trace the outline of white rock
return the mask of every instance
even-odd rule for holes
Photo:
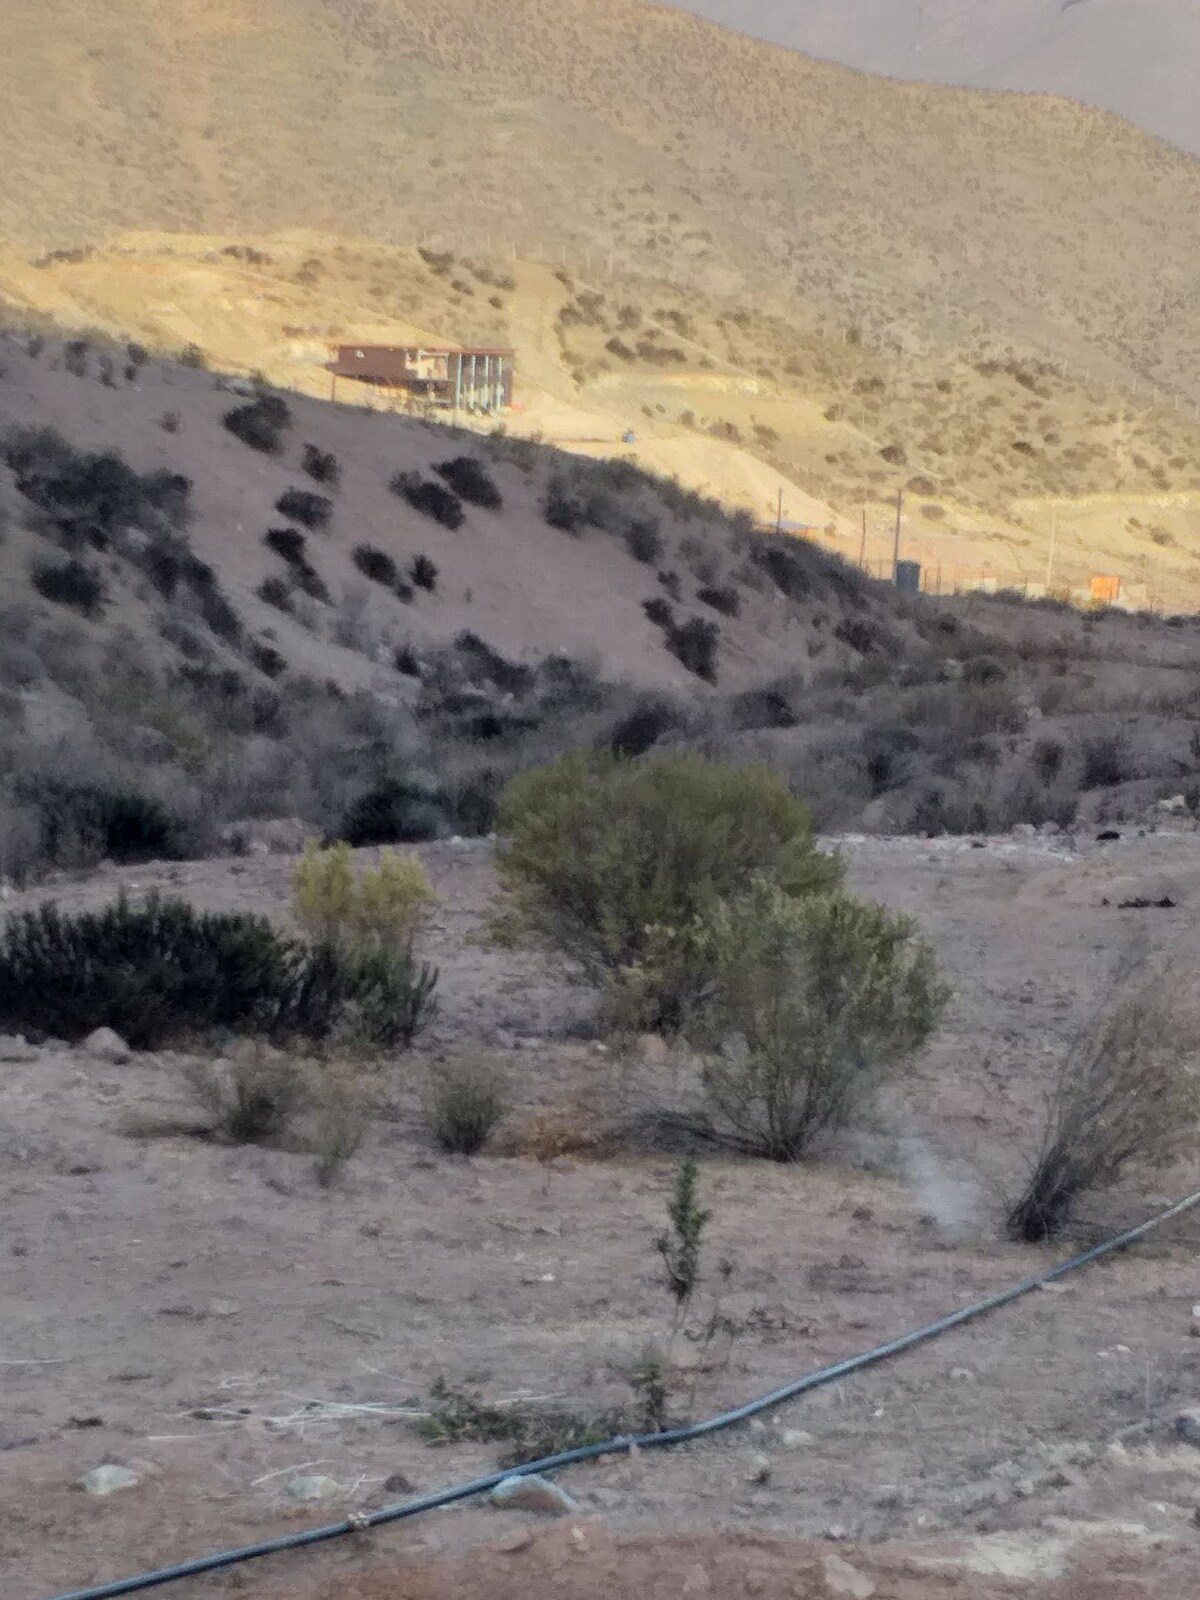
[[[286,1492],[290,1499],[300,1501],[312,1501],[328,1499],[337,1494],[339,1486],[335,1479],[322,1475],[300,1476],[288,1482]]]
[[[836,1554],[825,1557],[823,1568],[826,1587],[832,1596],[843,1597],[847,1600],[869,1600],[876,1594],[876,1587],[873,1581]]]
[[[101,1060],[114,1064],[122,1064],[131,1060],[132,1051],[122,1038],[110,1028],[100,1027],[93,1031],[84,1041],[83,1048],[90,1054]]]
[[[136,1487],[141,1481],[137,1474],[125,1467],[114,1464],[104,1464],[87,1473],[80,1481],[81,1485],[88,1494],[103,1497],[123,1489]]]
[[[785,1429],[779,1435],[779,1443],[786,1449],[802,1449],[810,1447],[816,1443],[815,1437],[806,1431],[797,1429]]]
[[[554,1515],[570,1514],[578,1509],[576,1503],[567,1492],[548,1479],[536,1474],[510,1476],[505,1479],[491,1491],[490,1499],[492,1504],[503,1509],[519,1509]]]

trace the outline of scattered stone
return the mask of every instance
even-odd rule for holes
[[[1188,806],[1186,797],[1181,793],[1168,798],[1161,799],[1157,802],[1156,809],[1167,814],[1182,814],[1187,812]]]
[[[220,1318],[228,1318],[238,1315],[241,1306],[235,1301],[217,1298],[210,1301],[207,1308],[208,1314]]]
[[[824,1558],[823,1573],[826,1586],[832,1596],[842,1597],[846,1600],[869,1600],[876,1594],[876,1587],[873,1581],[839,1556],[831,1555]]]
[[[751,1458],[751,1472],[748,1480],[753,1486],[764,1487],[770,1483],[772,1474],[772,1464],[771,1459],[765,1452],[755,1452]]]
[[[696,1564],[690,1568],[684,1579],[681,1592],[683,1596],[691,1596],[706,1595],[710,1593],[712,1588],[711,1579],[703,1566]]]
[[[816,1443],[815,1437],[806,1431],[797,1429],[785,1429],[779,1435],[779,1443],[786,1449],[807,1449]]]
[[[336,1495],[339,1487],[336,1480],[324,1475],[307,1475],[297,1477],[289,1482],[286,1488],[286,1493],[292,1500],[304,1502],[328,1499]]]
[[[131,1059],[132,1051],[122,1038],[114,1031],[107,1027],[99,1027],[87,1036],[82,1047],[94,1057],[114,1065],[126,1063]]]
[[[515,1554],[530,1547],[535,1539],[531,1530],[527,1528],[512,1531],[499,1540],[494,1547],[499,1553],[508,1554]]]
[[[971,1382],[975,1380],[975,1374],[971,1369],[964,1367],[956,1367],[951,1369],[950,1376],[951,1380],[960,1381]]]
[[[831,1523],[823,1531],[823,1537],[829,1540],[837,1542],[845,1541],[849,1536],[848,1530],[841,1523]]]
[[[1190,1444],[1200,1446],[1200,1408],[1192,1408],[1178,1415],[1175,1420],[1174,1427],[1177,1437]]]
[[[0,1062],[11,1063],[32,1061],[38,1059],[40,1052],[21,1035],[0,1035]]]
[[[537,1474],[511,1476],[503,1480],[491,1491],[490,1502],[499,1508],[526,1510],[552,1515],[563,1515],[575,1512],[578,1508],[572,1497],[552,1481]]]
[[[114,1464],[104,1464],[88,1472],[80,1481],[82,1488],[89,1494],[99,1497],[104,1497],[123,1489],[136,1487],[141,1481],[137,1474],[125,1467]]]
[[[1200,1302],[1193,1305],[1191,1313],[1191,1323],[1190,1332],[1193,1337],[1200,1337]]]

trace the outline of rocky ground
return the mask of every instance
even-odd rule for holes
[[[629,1401],[629,1373],[648,1340],[666,1340],[671,1316],[653,1254],[673,1159],[644,1138],[645,1108],[687,1099],[689,1068],[647,1045],[619,1058],[591,1037],[589,995],[532,956],[490,950],[477,941],[492,882],[486,845],[442,844],[423,852],[442,898],[429,949],[442,968],[443,1015],[421,1052],[378,1067],[378,1118],[337,1188],[320,1190],[304,1150],[229,1148],[187,1135],[195,1114],[178,1056],[4,1044],[0,1052],[4,1407],[0,1413],[0,1568],[5,1596],[33,1600],[203,1551],[343,1517],[492,1467],[495,1445],[428,1445],[416,1427],[435,1381],[595,1413]],[[1195,1594],[1200,1452],[1175,1422],[1200,1400],[1200,1339],[1192,1337],[1199,1221],[1183,1217],[1136,1249],[748,1427],[652,1460],[614,1460],[561,1475],[578,1509],[562,1520],[474,1504],[167,1591],[187,1600],[234,1593],[322,1600],[428,1600],[445,1595],[694,1595],[1095,1600]],[[1054,1258],[1003,1242],[998,1219],[1030,1153],[1048,1077],[1078,1024],[1096,1009],[1122,957],[1148,947],[1193,944],[1200,910],[1200,839],[1188,831],[1095,839],[842,840],[854,887],[923,919],[956,983],[953,1013],[935,1047],[868,1129],[816,1165],[788,1169],[714,1158],[702,1167],[713,1254],[735,1267],[720,1308],[737,1333],[712,1345],[677,1337],[677,1410],[703,1415],[963,1305]],[[292,860],[267,853],[182,866],[112,869],[6,900],[11,910],[48,894],[73,907],[160,886],[204,905],[283,910]],[[419,1103],[432,1059],[482,1049],[503,1063],[514,1107],[494,1153],[468,1163],[436,1154],[422,1126]],[[1200,1161],[1097,1199],[1067,1245],[1100,1237],[1200,1182]],[[81,1487],[83,1476],[107,1465],[134,1481],[103,1496]]]

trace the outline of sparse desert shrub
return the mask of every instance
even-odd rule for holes
[[[697,600],[724,615],[730,617],[736,617],[740,614],[741,602],[739,593],[731,586],[706,585],[697,590]]]
[[[1008,1214],[1008,1231],[1014,1239],[1038,1243],[1058,1233],[1081,1196],[1118,1181],[1130,1166],[1161,1167],[1194,1143],[1196,1119],[1200,1112],[1200,1082],[1194,1064],[1195,1025],[1181,998],[1183,975],[1165,964],[1133,973],[1120,984],[1109,1010],[1077,1037],[1067,1055],[1049,1103],[1045,1135],[1026,1188]]]
[[[188,343],[181,350],[178,357],[179,364],[184,367],[199,370],[207,370],[208,366],[207,358],[203,350],[195,343]]]
[[[279,935],[265,919],[246,914],[198,912],[184,902],[153,897],[138,907],[123,898],[102,910],[69,916],[52,904],[12,917],[0,934],[0,1026],[76,1041],[100,1025],[110,1026],[136,1048],[154,1048],[199,1033],[220,1029],[274,1036],[297,1034],[324,1038],[355,994],[353,978],[330,948],[305,946]]]
[[[663,557],[665,546],[656,518],[643,518],[632,521],[626,530],[625,541],[628,550],[635,560],[648,565],[656,565]]]
[[[482,463],[470,456],[459,456],[435,465],[433,469],[462,500],[485,509],[498,510],[503,506],[503,498],[498,488]]]
[[[753,872],[768,874],[791,896],[835,889],[843,871],[839,859],[817,851],[807,811],[765,767],[736,768],[687,754],[653,755],[634,762],[603,753],[576,753],[515,778],[505,791],[499,806],[497,863],[502,889],[496,932],[502,938],[528,937],[566,955],[604,988],[615,1016],[648,1027],[677,1031],[711,979],[705,944],[707,921],[717,903],[740,889]]]
[[[434,592],[437,586],[438,568],[431,558],[423,553],[418,553],[412,560],[409,575],[414,586],[429,592]]]
[[[654,596],[643,602],[643,611],[652,624],[665,630],[670,629],[674,626],[674,612],[669,602],[661,596]]]
[[[338,831],[341,837],[356,847],[378,844],[410,843],[436,838],[444,831],[445,813],[436,789],[424,780],[385,779],[356,797],[345,810]]]
[[[269,529],[263,536],[263,544],[289,564],[297,564],[305,560],[305,537],[298,529],[285,527]]]
[[[1003,665],[992,656],[972,656],[962,663],[961,677],[964,683],[982,686],[1003,682],[1009,676]]]
[[[356,547],[352,557],[355,567],[368,579],[399,594],[403,598],[411,598],[412,590],[403,578],[393,558],[387,553],[373,546],[364,544]]]
[[[384,849],[376,866],[355,875],[349,844],[342,842],[323,848],[310,840],[293,876],[293,914],[299,926],[313,937],[355,939],[398,945],[410,950],[436,897],[422,863],[414,856]]]
[[[234,408],[225,414],[222,420],[224,427],[244,444],[263,454],[275,455],[281,452],[283,445],[283,434],[292,424],[291,410],[281,397],[262,394],[252,402]]]
[[[327,529],[331,519],[334,505],[329,498],[312,492],[292,487],[284,491],[275,504],[275,509],[288,519],[299,523],[311,531]]]
[[[711,1219],[711,1211],[701,1208],[697,1196],[698,1169],[694,1158],[686,1157],[677,1166],[668,1207],[669,1228],[656,1238],[656,1249],[663,1262],[667,1290],[678,1306],[684,1306],[691,1298],[698,1284],[704,1230]]]
[[[574,534],[579,533],[586,523],[586,510],[581,498],[575,494],[561,477],[553,476],[547,485],[542,504],[543,516],[548,525],[557,529]]]
[[[274,679],[281,676],[287,669],[287,659],[273,646],[253,639],[249,645],[250,658],[254,666],[268,677]]]
[[[666,648],[690,671],[708,683],[716,685],[717,680],[717,656],[720,639],[720,628],[715,622],[694,616],[684,623],[667,629]]]
[[[182,421],[181,413],[175,410],[168,410],[162,414],[159,420],[159,426],[165,432],[171,435],[178,434]]]
[[[418,1422],[418,1430],[433,1444],[466,1441],[506,1445],[497,1464],[504,1470],[572,1449],[602,1442],[630,1429],[627,1418],[619,1411],[591,1416],[578,1415],[537,1402],[495,1405],[486,1404],[476,1393],[452,1387],[440,1378],[431,1387],[428,1414]]]
[[[417,511],[453,531],[462,526],[465,516],[461,500],[442,484],[426,479],[416,472],[400,472],[391,481],[390,488]]]
[[[1103,731],[1083,741],[1081,750],[1082,768],[1080,775],[1080,787],[1085,790],[1113,786],[1124,782],[1134,774],[1128,742],[1122,729]]]
[[[480,1151],[503,1117],[506,1108],[503,1081],[497,1069],[485,1060],[468,1059],[446,1064],[435,1073],[428,1092],[426,1112],[429,1129],[440,1148],[449,1153],[470,1156]]]
[[[343,842],[323,849],[310,841],[294,874],[292,910],[297,923],[319,941],[336,947],[355,978],[355,1021],[368,1043],[409,1046],[436,1013],[437,969],[414,960],[414,943],[436,898],[422,865],[415,857],[384,851],[376,867],[355,875],[349,845]]]
[[[421,675],[421,663],[416,651],[409,644],[396,647],[393,656],[393,663],[397,672],[403,675],[419,679]]]
[[[680,726],[681,718],[678,708],[669,701],[661,698],[649,698],[641,701],[615,723],[608,737],[608,748],[615,755],[628,758],[644,755],[665,735]]]
[[[312,443],[306,443],[303,448],[301,463],[301,469],[316,482],[327,485],[335,489],[341,485],[341,466],[335,454],[331,452],[322,450]]]
[[[92,567],[75,557],[59,562],[46,559],[35,560],[31,570],[31,580],[38,593],[51,602],[69,607],[86,616],[94,616],[102,607],[106,598],[105,585],[99,573]]]
[[[184,830],[163,804],[136,790],[92,784],[45,782],[25,784],[19,791],[39,816],[41,853],[48,862],[66,865],[106,859],[118,862],[180,859],[186,852]]]
[[[259,598],[268,604],[288,614],[293,611],[292,589],[288,581],[278,576],[272,575],[262,580],[255,591]]]
[[[933,1033],[948,999],[930,948],[909,919],[843,895],[790,896],[761,880],[746,895],[718,907],[712,918],[713,990],[700,1018],[697,1036],[712,1047],[704,1065],[704,1086],[718,1125],[739,1146],[772,1160],[793,1161],[807,1153],[820,1136],[847,1125],[887,1075],[896,1073]]]
[[[315,1175],[320,1187],[327,1189],[334,1186],[347,1163],[360,1148],[367,1129],[367,1107],[361,1084],[351,1072],[328,1069],[319,1088],[314,1134],[315,1155]]]
[[[264,1144],[282,1135],[304,1099],[304,1083],[294,1062],[265,1049],[260,1042],[252,1042],[236,1048],[231,1059],[218,1062],[198,1058],[188,1062],[184,1070],[188,1086],[213,1123],[213,1131],[236,1144]]]

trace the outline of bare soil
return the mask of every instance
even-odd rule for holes
[[[26,1600],[396,1501],[493,1467],[495,1446],[426,1444],[413,1425],[438,1377],[496,1399],[531,1396],[589,1414],[629,1401],[628,1372],[649,1340],[666,1341],[671,1320],[653,1255],[673,1159],[628,1132],[649,1104],[687,1102],[690,1070],[647,1043],[621,1058],[589,1037],[590,996],[533,954],[495,952],[478,942],[492,881],[486,845],[442,844],[422,852],[442,899],[429,950],[442,967],[443,1012],[432,1039],[412,1058],[379,1064],[380,1114],[338,1188],[322,1192],[302,1150],[227,1148],[170,1131],[193,1115],[176,1056],[109,1064],[77,1048],[6,1049],[1,1138],[5,1404],[0,1415],[0,1568],[5,1596]],[[1200,1451],[1174,1439],[1172,1417],[1200,1397],[1200,1340],[1190,1338],[1198,1221],[1184,1218],[1132,1251],[754,1425],[651,1460],[616,1459],[562,1474],[580,1513],[527,1538],[531,1517],[473,1504],[170,1590],[182,1600],[237,1593],[310,1600],[425,1600],[444,1595],[756,1594],[811,1600],[870,1590],[880,1598],[1029,1596],[1098,1600],[1193,1593]],[[709,1157],[701,1175],[712,1218],[710,1256],[735,1263],[722,1308],[739,1327],[728,1356],[676,1338],[676,1412],[703,1415],[967,1303],[1052,1259],[1003,1241],[998,1219],[1036,1139],[1038,1105],[1072,1030],[1098,1003],[1120,957],[1145,945],[1194,941],[1200,898],[1200,835],[1184,832],[1121,840],[844,841],[854,888],[922,917],[958,990],[951,1019],[934,1049],[870,1128],[819,1163],[790,1169]],[[497,1054],[510,1080],[513,1112],[495,1153],[467,1162],[436,1154],[420,1124],[420,1093],[434,1058],[480,1048]],[[74,907],[160,886],[205,905],[284,909],[291,858],[253,854],[243,859],[107,871],[5,901],[10,910],[49,894]],[[1200,1163],[1097,1199],[1067,1246],[1102,1236],[1200,1181]],[[109,1461],[141,1473],[139,1486],[98,1500],[78,1489],[80,1474]],[[626,1130],[596,1152],[559,1155],[545,1125]],[[306,1474],[331,1479],[320,1504],[296,1504],[286,1486]],[[1167,894],[1174,910],[1119,911],[1118,900]]]

